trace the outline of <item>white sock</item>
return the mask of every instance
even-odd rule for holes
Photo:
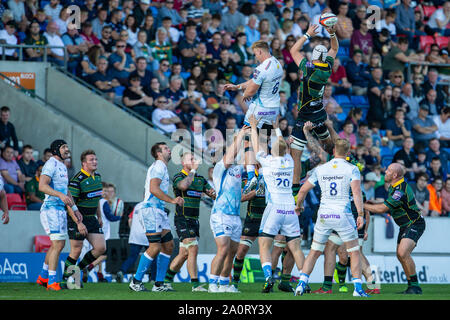
[[[249,172],[254,172],[255,170],[255,166],[253,165],[246,165],[246,171]]]
[[[43,270],[48,271],[49,269],[48,263],[47,265],[44,261],[43,268],[42,266]]]

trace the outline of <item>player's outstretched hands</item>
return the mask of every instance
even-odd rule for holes
[[[68,196],[62,193],[61,194],[59,197],[62,202],[66,205],[72,207],[73,205],[72,199]]]
[[[75,210],[77,211],[74,211],[74,213],[77,219],[77,221],[82,222],[83,218],[83,217],[79,210]]]
[[[307,33],[310,37],[313,37],[317,35],[318,33],[317,29],[318,29],[319,26],[315,24],[313,24],[308,28]]]
[[[82,222],[78,222],[77,225],[78,230],[83,236],[87,236],[88,234],[88,232],[86,227]]]
[[[313,124],[311,121],[308,121],[304,124],[303,129],[305,131],[310,131],[312,130],[314,125]]]
[[[257,128],[257,126],[262,118],[262,117],[258,119],[257,120],[253,114],[249,117],[249,121],[251,128]]]
[[[9,213],[7,212],[3,212],[2,218],[3,224],[8,224],[9,222]]]
[[[301,204],[297,204],[295,208],[295,213],[299,216],[303,213],[304,209],[303,205]]]
[[[182,206],[184,205],[184,199],[181,197],[177,197],[173,199],[172,203],[177,205]]]
[[[239,88],[236,87],[238,86],[230,83],[226,83],[228,84],[225,84],[224,89],[226,90],[235,91]]]
[[[358,216],[357,219],[357,229],[359,230],[363,227],[364,223],[364,220],[362,216]]]
[[[326,30],[327,30],[329,34],[335,34],[337,29],[336,24],[331,27],[327,27]]]

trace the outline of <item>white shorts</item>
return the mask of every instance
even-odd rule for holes
[[[301,235],[300,227],[299,223],[299,219],[295,211],[295,205],[277,204],[268,203],[265,209],[261,222],[260,226],[259,233],[264,233],[275,236],[279,233],[282,235],[289,237],[297,237]]]
[[[272,125],[272,123],[276,120],[279,113],[279,107],[277,108],[267,108],[263,107],[260,105],[252,102],[249,106],[245,116],[244,123],[246,125],[250,125],[249,121],[249,117],[253,114],[257,120],[261,118],[261,120],[258,124],[258,128],[260,128],[265,124]]]
[[[343,242],[341,238],[337,234],[331,233],[331,234],[328,239],[329,240],[338,246],[344,245],[343,244]],[[362,247],[364,243],[364,239],[358,238],[358,243],[360,247]]]
[[[65,209],[49,207],[42,206],[40,213],[40,218],[41,224],[45,231],[49,236],[51,240],[65,240],[67,236],[67,213]]]
[[[344,243],[347,242],[358,239],[358,235],[355,222],[352,213],[345,213],[341,214],[333,213],[325,213],[318,211],[316,223],[314,228],[314,232],[313,241],[320,243],[326,243],[332,231],[335,230]]]
[[[210,226],[214,236],[214,238],[223,236],[230,237],[232,241],[236,242],[240,242],[240,239],[242,231],[242,224],[240,216],[236,215],[228,215],[220,213],[215,213],[210,215]]]
[[[145,208],[139,208],[139,221],[146,233],[159,233],[163,230],[171,230],[170,223],[166,212],[160,209],[151,207]]]

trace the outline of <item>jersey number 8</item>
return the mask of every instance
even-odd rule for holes
[[[330,195],[332,196],[336,196],[338,192],[336,188],[337,186],[336,182],[331,182],[330,185]]]

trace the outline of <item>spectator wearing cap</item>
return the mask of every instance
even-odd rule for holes
[[[125,40],[118,40],[116,43],[116,51],[109,56],[109,64],[112,71],[114,77],[118,79],[121,84],[122,85],[126,86],[131,72],[135,71],[136,68],[132,58],[129,54],[125,52],[126,44]]]
[[[434,217],[438,217],[441,216],[442,212],[442,198],[441,194],[443,187],[443,181],[442,177],[437,177],[432,180],[431,184],[428,185],[427,188],[430,194],[430,203],[429,208],[430,212],[430,216]]]
[[[187,23],[185,30],[185,36],[181,40],[178,45],[178,49],[180,50],[181,56],[182,65],[185,70],[190,70],[197,54],[197,48],[198,42],[196,39],[197,33],[196,29],[196,25],[192,23]]]
[[[182,88],[182,83],[183,79],[179,76],[172,76],[170,80],[169,86],[165,91],[164,89],[163,94],[169,101],[169,109],[171,110],[175,110],[181,103],[183,98],[185,98],[184,92]]]
[[[430,89],[434,89],[436,94],[436,97],[434,98],[436,102],[437,106],[442,107],[444,103],[445,99],[445,95],[443,87],[438,85],[438,72],[435,68],[431,68],[430,70],[429,68],[427,75],[427,79],[423,84],[422,86],[425,94],[428,95],[428,93]],[[437,112],[431,114],[439,114],[437,113],[441,110],[437,110]],[[429,110],[432,112],[435,110],[431,109]]]
[[[5,44],[16,45],[18,44],[18,40],[16,36],[15,37],[16,27],[16,23],[13,21],[8,21],[5,26],[5,30],[0,30],[0,44]],[[7,49],[7,48],[0,47],[0,57],[2,57],[3,53],[4,50],[5,52],[5,56],[6,60],[17,60],[18,56],[17,52],[15,48],[11,48]]]
[[[26,183],[27,182],[29,181],[35,176],[37,164],[36,163],[33,159],[33,149],[31,145],[25,145],[22,149],[22,153],[21,157],[18,161],[17,159],[17,164],[18,164],[22,173],[24,174]]]
[[[443,164],[448,164],[450,160],[450,156],[445,150],[441,150],[441,146],[440,141],[438,138],[433,138],[429,140],[428,145],[429,148],[427,152],[426,151],[426,156],[427,162],[431,162],[431,160],[435,157],[439,157],[439,158]]]
[[[411,187],[414,193],[416,201],[416,203],[421,211],[422,215],[423,216],[427,216],[429,215],[430,193],[427,187],[429,178],[427,174],[425,173],[419,173],[416,177],[416,182],[415,184],[411,184]]]
[[[91,75],[89,79],[90,83],[94,85],[97,89],[104,93],[110,101],[113,101],[115,94],[115,88],[121,85],[119,82],[113,75],[111,69],[108,69],[108,59],[102,55],[98,60],[97,65],[97,71]]]
[[[450,21],[450,1],[445,1],[442,7],[435,10],[433,14],[430,17],[428,21],[428,25],[433,31],[438,33],[443,36],[450,36],[450,30],[448,27],[448,25]]]
[[[14,149],[10,146],[6,146],[2,151],[0,161],[0,171],[5,184],[4,185],[4,189],[6,193],[17,193],[21,194],[25,191],[24,187],[25,183],[25,177],[17,163],[13,158],[14,156]]]
[[[367,94],[367,88],[369,81],[371,77],[369,72],[367,71],[363,62],[362,61],[362,56],[363,54],[361,50],[354,50],[352,60],[348,62],[346,68],[347,76],[349,81],[352,85],[352,93],[356,95],[363,95]]]
[[[362,184],[361,188],[364,193],[365,193],[367,200],[374,200],[375,198],[375,190],[374,188],[376,183],[380,181],[380,177],[377,176],[375,172],[370,172],[365,175],[363,184]]]
[[[450,107],[445,107],[441,109],[441,113],[438,115],[433,116],[433,120],[437,126],[437,131],[436,133],[441,145],[446,148],[450,148],[450,119],[449,121],[450,115]]]
[[[255,6],[255,14],[258,18],[260,22],[260,24],[262,19],[267,19],[269,23],[270,29],[270,33],[274,35],[276,31],[279,27],[278,21],[276,17],[274,16],[272,12],[266,11],[266,4],[264,0],[257,0]]]
[[[168,0],[163,3],[163,4],[161,8],[159,8],[158,13],[156,24],[158,27],[162,25],[162,19],[165,17],[170,17],[173,24],[174,25],[178,25],[186,21],[179,15],[178,11],[174,9],[174,0]]]
[[[153,99],[149,91],[149,87],[143,87],[141,84],[141,79],[138,74],[130,75],[129,81],[130,85],[124,90],[122,100],[123,104],[132,110],[136,112],[146,119],[150,120],[153,109]]]
[[[147,15],[152,14],[152,12],[150,8],[150,0],[139,0],[137,5],[135,5],[133,12],[133,14],[136,19],[136,23],[140,26]]]
[[[172,133],[176,131],[178,125],[182,124],[180,118],[172,111],[168,109],[169,103],[168,99],[162,95],[155,100],[155,105],[156,107],[152,114],[152,121],[157,131],[163,134]]]
[[[405,38],[399,38],[397,46],[392,47],[392,49],[388,52],[384,58],[382,67],[385,73],[387,73],[392,70],[399,70],[403,72],[406,67],[406,63],[415,62],[423,62],[424,58],[423,54],[418,54],[414,53],[410,48],[409,50],[408,40]]]
[[[405,120],[405,112],[401,109],[395,110],[394,119],[390,118],[386,124],[386,135],[389,140],[390,147],[393,148],[394,146],[398,147],[402,146],[405,139],[411,136],[411,124],[409,120]],[[413,125],[414,127],[414,122]]]
[[[365,18],[360,25],[360,29],[355,29],[353,32],[350,43],[350,56],[352,56],[355,50],[361,50],[363,54],[363,61],[368,64],[369,58],[373,51],[373,40],[372,35],[369,31],[369,21]]]
[[[246,25],[245,24],[246,17],[236,9],[238,9],[238,0],[232,0],[227,2],[228,11],[222,15],[222,20],[220,28],[228,32],[235,33],[238,28],[238,27]]]

